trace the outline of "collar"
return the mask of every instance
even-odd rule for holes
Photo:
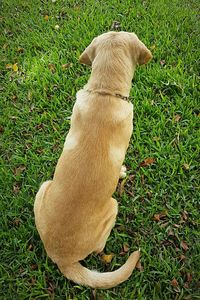
[[[94,90],[95,91],[88,89],[84,90],[90,93],[97,93],[101,95],[107,95],[116,97],[128,102],[130,101],[130,97],[128,96],[124,96],[120,94],[116,93],[117,94],[104,91]]]

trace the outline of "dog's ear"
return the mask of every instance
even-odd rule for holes
[[[83,64],[90,65],[91,65],[95,57],[96,43],[96,37],[91,43],[83,52],[80,56],[79,58],[79,62]]]
[[[140,41],[139,48],[139,53],[138,60],[138,64],[141,65],[148,63],[152,58],[153,57],[151,51],[141,42]]]

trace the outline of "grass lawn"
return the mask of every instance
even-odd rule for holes
[[[162,300],[177,299],[200,299],[200,240],[198,224],[200,217],[198,208],[199,194],[198,188],[199,180],[198,176],[199,132],[198,82],[199,34],[200,23],[198,17],[199,2],[194,0],[182,0],[123,1],[115,0],[95,1],[67,0],[48,1],[2,0],[0,13],[1,48],[0,77],[0,115],[1,164],[0,183],[1,190],[0,213],[0,299],[91,299],[95,300],[120,299]],[[64,278],[56,267],[46,255],[34,224],[33,205],[35,195],[41,182],[52,177],[57,160],[61,153],[65,137],[70,125],[69,121],[76,93],[87,81],[91,69],[79,64],[77,58],[93,37],[111,29],[113,21],[119,21],[122,30],[136,32],[140,38],[152,51],[154,58],[148,65],[137,69],[133,82],[131,94],[134,105],[134,130],[125,161],[128,171],[128,177],[120,182],[115,195],[120,207],[116,225],[106,245],[105,254],[115,253],[111,263],[105,264],[99,256],[90,256],[84,262],[90,269],[95,268],[102,272],[116,269],[125,262],[129,252],[141,248],[141,266],[136,269],[128,281],[113,289],[93,291],[89,288],[78,286]]]

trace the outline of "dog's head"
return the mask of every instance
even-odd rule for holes
[[[124,32],[123,31],[119,32],[111,32],[105,33],[93,39],[91,43],[84,51],[80,56],[79,62],[88,65],[92,65],[93,62],[103,50],[110,51],[117,51],[117,48],[124,52],[126,56],[128,55],[132,60],[134,65],[140,64],[138,65],[146,64],[152,57],[150,50],[140,41],[135,33]]]

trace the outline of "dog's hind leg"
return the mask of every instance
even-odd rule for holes
[[[34,212],[35,216],[37,215],[40,209],[41,205],[41,203],[44,197],[52,182],[52,180],[48,180],[50,181],[45,181],[40,187],[36,195],[35,201],[34,204]]]
[[[100,253],[103,251],[103,250],[105,246],[107,240],[113,227],[114,227],[116,218],[118,211],[118,205],[117,201],[113,198],[111,198],[110,201],[111,201],[110,204],[111,207],[110,208],[111,214],[109,218],[105,221],[105,225],[103,225],[103,232],[102,232],[100,241],[99,241],[97,249],[93,252]]]

